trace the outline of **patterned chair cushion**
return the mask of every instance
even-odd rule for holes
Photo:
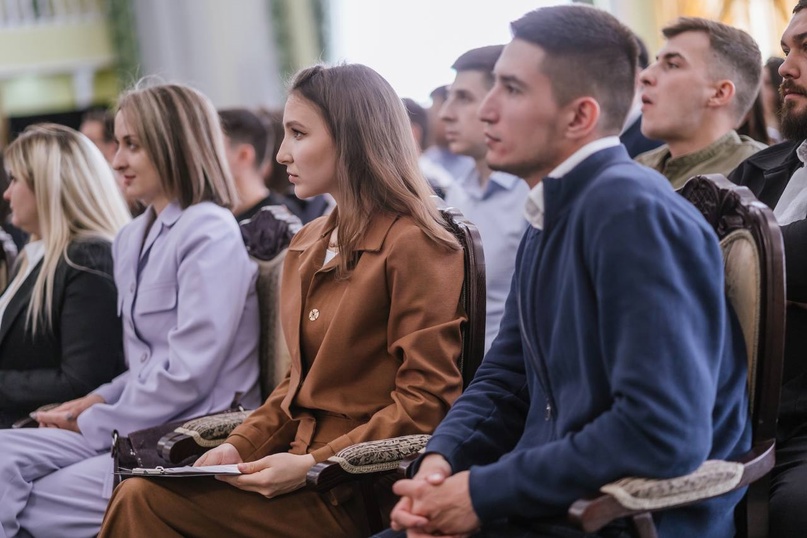
[[[244,420],[252,411],[234,411],[207,416],[192,420],[175,429],[175,432],[192,437],[199,446],[210,448],[215,447],[223,443],[232,430],[243,422]]]
[[[715,496],[730,491],[738,484],[743,474],[744,467],[740,463],[715,460],[707,460],[694,472],[683,476],[667,479],[626,478],[603,486],[601,491],[612,496],[624,507],[631,510],[653,510]]]
[[[424,434],[417,434],[375,441],[366,442],[353,445],[340,451],[328,460],[337,463],[347,472],[353,474],[360,474],[391,470],[396,468],[402,459],[423,450],[431,436]]]

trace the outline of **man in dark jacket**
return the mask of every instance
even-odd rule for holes
[[[800,0],[794,10],[794,14],[782,37],[782,45],[786,58],[779,71],[783,78],[781,89],[784,101],[782,112],[781,131],[786,141],[766,149],[744,161],[729,177],[733,182],[746,186],[764,203],[773,209],[782,231],[785,251],[788,303],[786,325],[785,359],[777,444],[776,465],[773,472],[770,509],[771,535],[778,538],[801,537],[807,535],[807,462],[807,337],[807,168],[803,165],[807,159],[807,36],[807,0]]]
[[[666,478],[691,473],[706,460],[736,457],[750,447],[746,389],[745,347],[724,293],[723,264],[716,236],[697,210],[674,192],[665,177],[632,161],[617,138],[630,105],[636,68],[636,44],[630,31],[605,11],[574,5],[537,9],[512,24],[514,38],[503,51],[495,67],[496,80],[478,112],[486,125],[488,165],[522,177],[532,189],[525,202],[529,225],[518,250],[516,268],[499,333],[473,381],[434,433],[414,479],[397,482],[394,490],[403,497],[390,516],[396,529],[418,534],[462,535],[480,531],[482,536],[581,536],[561,522],[572,501],[596,493],[603,485],[627,476]],[[660,537],[722,538],[734,535],[733,510],[742,495],[740,491],[663,514],[656,521]]]

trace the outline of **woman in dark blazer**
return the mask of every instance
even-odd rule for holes
[[[116,290],[112,274],[111,242],[118,230],[129,221],[129,215],[111,170],[96,147],[84,136],[66,127],[49,124],[28,127],[6,150],[6,165],[9,171],[9,185],[4,194],[11,206],[13,223],[31,235],[32,239],[22,252],[15,267],[14,276],[0,299],[0,427],[5,427],[43,404],[73,399],[108,381],[123,370],[122,329],[116,310]]]

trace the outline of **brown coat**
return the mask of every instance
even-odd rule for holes
[[[230,435],[227,441],[235,446],[246,462],[285,450],[300,454],[310,451],[319,463],[346,447],[359,442],[416,433],[431,433],[461,392],[461,377],[456,363],[461,349],[460,325],[465,318],[459,302],[463,273],[462,251],[449,251],[430,240],[407,216],[375,215],[363,240],[359,242],[360,260],[348,279],[336,279],[337,259],[323,265],[328,240],[336,224],[336,211],[307,225],[295,236],[286,257],[281,288],[281,315],[284,334],[291,353],[291,371],[260,408]]]

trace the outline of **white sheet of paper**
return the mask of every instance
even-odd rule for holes
[[[194,467],[193,466],[175,467],[138,468],[132,469],[131,474],[139,476],[194,476],[217,475],[238,475],[242,474],[238,469],[236,464],[228,464],[226,465],[218,465]]]

